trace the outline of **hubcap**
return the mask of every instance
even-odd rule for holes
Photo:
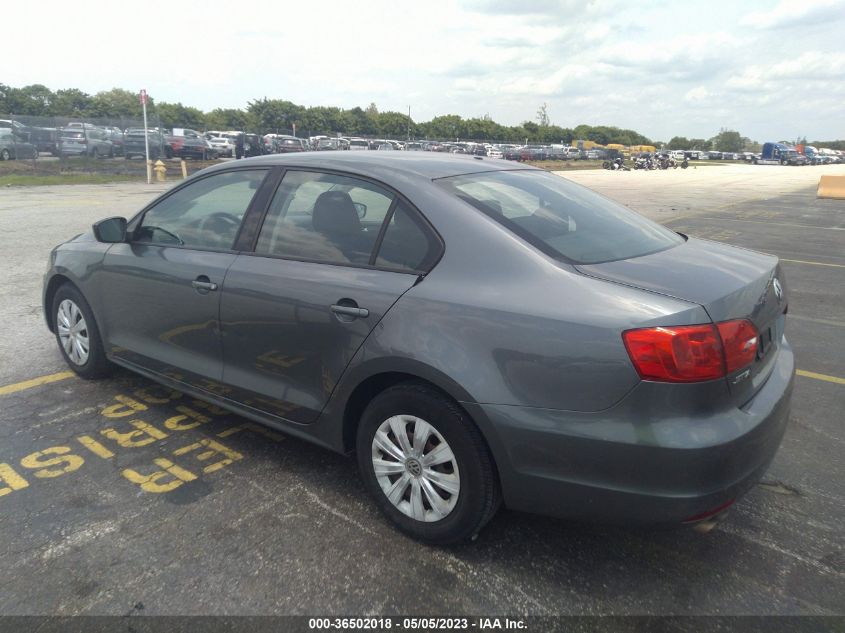
[[[390,502],[404,514],[418,521],[431,522],[443,519],[455,508],[460,492],[460,478],[457,461],[450,447],[443,437],[431,424],[420,418],[410,415],[397,415],[386,420],[378,427],[372,442],[372,463],[378,483]]]
[[[80,309],[72,300],[66,299],[59,304],[57,315],[57,327],[60,342],[67,356],[75,365],[82,366],[87,362],[89,354],[89,334],[86,322]]]

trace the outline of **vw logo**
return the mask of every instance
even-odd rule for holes
[[[779,302],[781,302],[783,298],[783,290],[781,284],[778,279],[778,278],[774,277],[772,283],[775,294]]]
[[[406,469],[412,476],[417,477],[421,476],[423,469],[421,463],[417,459],[413,458],[406,459],[405,465]]]

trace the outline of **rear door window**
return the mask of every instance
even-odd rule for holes
[[[275,195],[260,232],[256,249],[257,253],[302,260],[341,264],[369,265],[383,223],[394,201],[394,195],[383,188],[364,180],[328,173],[297,171],[288,171]]]
[[[375,263],[379,266],[398,270],[417,271],[427,271],[435,264],[440,252],[439,242],[424,221],[404,201],[400,201],[396,206],[385,229],[384,236]]]

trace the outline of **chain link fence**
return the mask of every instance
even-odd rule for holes
[[[173,177],[193,172],[205,166],[205,161],[216,158],[216,153],[210,147],[202,132],[180,128],[165,130],[157,116],[151,113],[145,128],[143,119],[122,117],[48,117],[0,113],[0,182],[17,183],[25,177],[40,176],[62,176],[66,179],[73,174],[85,174],[101,177],[103,181],[118,180],[124,176],[130,179],[145,179],[147,175],[146,155],[148,150],[150,160],[192,159],[183,169],[168,164],[168,172]]]

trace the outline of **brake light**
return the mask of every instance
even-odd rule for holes
[[[714,325],[695,325],[693,326],[663,327],[630,330],[623,333],[623,339],[630,357],[641,378],[651,380],[670,382],[693,382],[710,380],[724,376],[724,358],[721,341]]]
[[[696,382],[721,378],[751,364],[757,354],[757,330],[750,321],[740,319],[733,321],[724,321],[715,325],[687,325],[672,327],[645,328],[623,332],[622,339],[640,378],[664,382]]]
[[[746,320],[736,320],[718,323],[717,326],[724,348],[726,363],[726,372],[729,374],[750,364],[754,361],[758,346],[758,332],[752,323]]]
[[[753,324],[746,320],[734,320],[715,324],[635,329],[623,332],[623,339],[629,356],[642,379],[667,382],[696,382],[721,378],[751,364],[756,356],[759,335]]]

